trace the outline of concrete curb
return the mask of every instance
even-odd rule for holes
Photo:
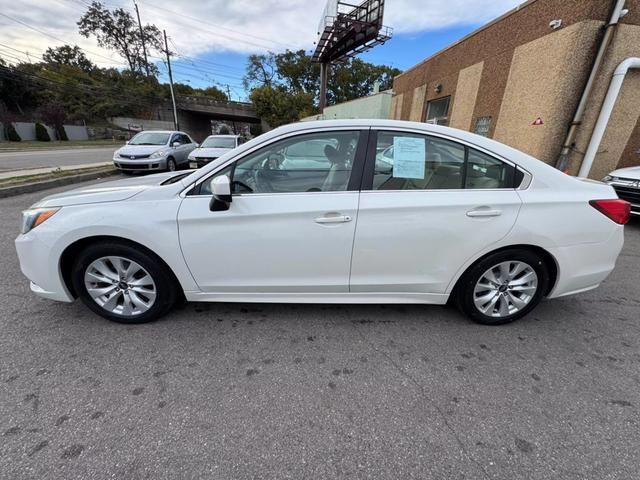
[[[111,168],[102,170],[82,173],[36,182],[0,188],[0,198],[4,198],[17,195],[35,192],[58,187],[102,178],[114,175],[120,172],[115,169]]]

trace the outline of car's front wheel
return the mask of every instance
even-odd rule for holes
[[[143,323],[155,320],[168,312],[177,299],[177,290],[172,274],[163,263],[142,249],[129,244],[104,242],[91,245],[79,254],[72,271],[72,280],[75,291],[86,306],[99,315],[110,320],[122,323]]]
[[[460,309],[475,322],[487,325],[500,325],[512,322],[528,314],[540,302],[548,288],[549,280],[549,271],[543,258],[531,251],[524,249],[510,249],[494,253],[477,262],[464,274],[456,288],[456,301]]]
[[[167,170],[172,172],[177,170],[177,165],[175,160],[171,157],[167,159]]]

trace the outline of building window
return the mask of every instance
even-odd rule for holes
[[[447,126],[449,122],[448,114],[449,112],[450,96],[434,100],[428,102],[427,107],[426,123],[441,125]]]
[[[481,117],[477,118],[473,132],[476,134],[487,137],[488,136],[492,118],[489,116],[485,117]]]

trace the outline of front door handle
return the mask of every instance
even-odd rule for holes
[[[467,212],[466,215],[473,218],[480,217],[494,217],[502,215],[502,210],[492,209],[475,209]]]
[[[349,222],[352,220],[351,216],[345,215],[332,215],[330,216],[324,216],[316,218],[315,222],[319,224],[327,224],[344,223]]]

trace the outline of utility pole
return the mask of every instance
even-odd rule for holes
[[[179,130],[179,125],[177,115],[177,111],[174,91],[173,84],[173,80],[170,59],[170,52],[169,52],[167,39],[166,30],[163,30],[164,39],[165,45],[165,50],[167,61],[168,73],[169,77],[170,91],[172,100],[173,110],[174,126],[175,130]]]
[[[142,44],[145,63],[146,76],[149,77],[150,74],[147,53],[146,48],[145,39],[141,22],[140,17],[138,6],[135,0],[134,0],[134,4],[137,16],[139,27],[141,40]]]
[[[226,86],[227,94],[229,103],[230,102],[232,101],[231,96],[230,88],[228,84]]]

